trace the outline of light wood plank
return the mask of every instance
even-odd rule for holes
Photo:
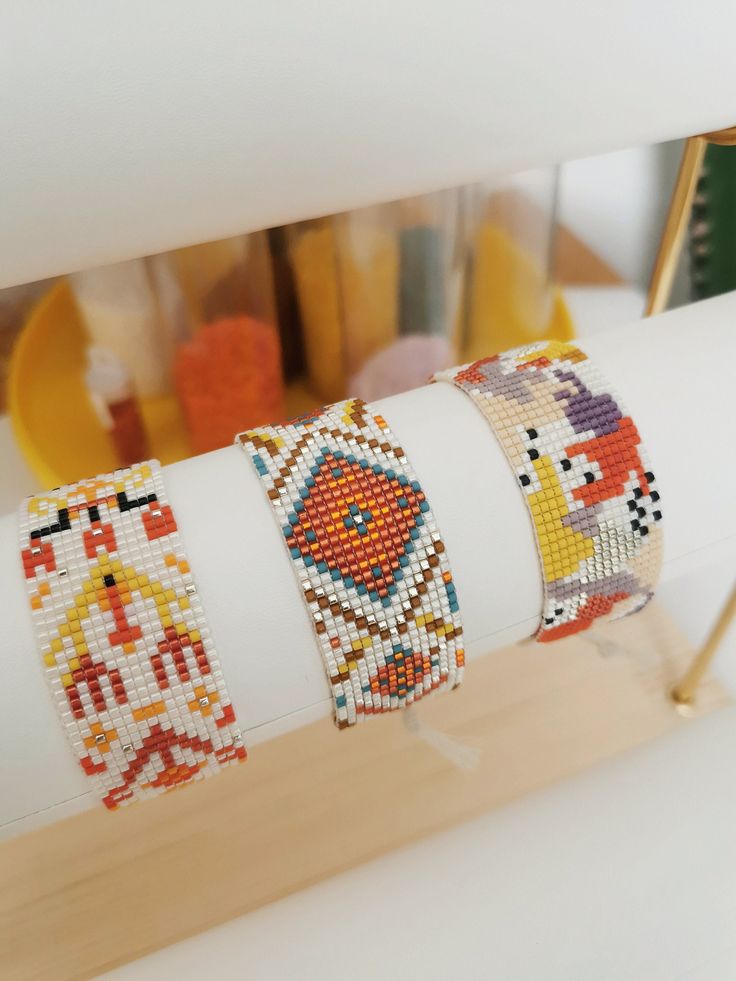
[[[100,808],[0,846],[0,975],[6,980],[86,978],[231,918],[385,852],[482,813],[688,723],[666,697],[689,650],[667,616],[653,606],[641,616],[601,630],[597,647],[589,635],[549,646],[528,644],[500,651],[470,664],[464,686],[454,693],[430,699],[417,710],[423,722],[478,750],[477,767],[461,770],[409,732],[400,712],[340,733],[324,721],[255,748],[248,764],[207,782],[111,815]],[[725,694],[711,681],[700,694],[696,715],[725,704]]]

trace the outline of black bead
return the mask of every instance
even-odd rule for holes
[[[651,491],[650,497],[653,502],[657,502],[660,498],[659,492],[655,491]]]
[[[639,520],[635,519],[631,521],[631,526],[633,530],[638,530],[640,526]]]
[[[532,441],[538,437],[538,433],[536,429],[532,428],[527,430],[527,434]]]
[[[630,511],[633,511],[637,510],[637,506],[635,502],[636,501],[630,500],[626,502]]]
[[[150,494],[137,499],[128,499],[127,494],[124,492],[118,492],[116,496],[121,514],[133,509],[141,507],[148,503],[154,503],[157,499],[156,494]]]
[[[637,513],[640,518],[642,518],[646,516],[646,512],[645,508],[641,507],[637,507]]]
[[[520,484],[523,486],[528,486],[531,482],[530,477],[525,474],[521,474],[519,477]]]
[[[647,471],[644,476],[645,476],[646,481],[650,483],[654,481],[655,477],[653,473],[649,471]]]
[[[643,491],[638,487],[633,490],[633,494],[634,498],[638,500],[639,499],[643,496]]]
[[[106,587],[111,587],[115,585],[115,578],[110,574],[104,575],[104,583]]]
[[[572,467],[572,462],[567,458],[563,458],[560,462],[561,467],[563,471],[569,471]]]
[[[535,460],[539,458],[539,454],[537,450],[533,449],[528,451],[528,455],[531,460]]]
[[[653,517],[655,521],[657,521],[661,520],[662,515],[660,510],[655,510],[653,513]]]
[[[586,472],[584,475],[585,479],[588,484],[595,482],[595,478],[594,474],[590,472]]]
[[[640,529],[640,535],[645,536],[648,534],[649,530],[647,526],[642,526]]]

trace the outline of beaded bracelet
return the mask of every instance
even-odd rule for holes
[[[446,552],[431,510],[415,474],[383,418],[358,398],[333,405],[288,424],[263,428],[236,436],[264,484],[293,563],[318,641],[333,694],[336,725],[343,729],[367,715],[390,711],[413,702],[434,689],[455,687],[462,679],[464,659],[458,603]]]
[[[586,629],[597,619],[614,620],[641,609],[651,597],[661,563],[661,510],[653,473],[649,469],[635,424],[589,358],[573,344],[551,341],[532,344],[435,375],[433,380],[452,382],[472,398],[490,423],[522,487],[534,527],[544,580],[544,604],[536,640],[551,641]]]
[[[75,483],[29,499],[20,508],[21,557],[29,592],[34,627],[50,688],[66,733],[85,773],[96,780],[104,805],[110,809],[158,794],[217,771],[247,756],[172,510],[166,501],[162,472],[156,460]]]

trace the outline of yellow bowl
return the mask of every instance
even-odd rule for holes
[[[88,399],[83,378],[86,362],[87,335],[67,282],[59,281],[42,299],[32,312],[16,344],[9,369],[8,388],[9,410],[16,440],[32,471],[44,487],[53,487],[117,468],[119,464],[109,435],[101,425]],[[167,464],[192,454],[177,400],[172,395],[142,400],[141,409],[149,439],[151,455]]]

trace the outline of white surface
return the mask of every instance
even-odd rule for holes
[[[250,745],[330,713],[330,698],[319,654],[288,555],[257,476],[238,446],[166,467],[167,488],[187,547],[233,701]],[[580,345],[594,357],[630,409],[652,454],[665,514],[665,580],[736,555],[736,516],[731,483],[710,473],[729,443],[728,425],[734,416],[733,362],[736,357],[736,293],[586,339]],[[533,633],[541,606],[541,583],[530,520],[515,479],[490,428],[469,399],[449,385],[435,385],[376,403],[406,450],[426,490],[446,542],[463,611],[468,656],[472,658]],[[17,556],[15,514],[0,520],[0,610],[7,656],[0,694],[0,726],[24,747],[24,753],[0,754],[0,785],[14,789],[0,800],[0,829],[8,836],[96,802],[64,741],[45,685],[26,607],[26,590]],[[248,623],[248,644],[243,644],[242,623]],[[217,507],[211,505],[212,487],[217,486]],[[683,377],[688,379],[687,400],[683,396]]]
[[[564,286],[564,299],[575,327],[576,335],[583,339],[640,319],[644,316],[645,294],[637,288],[627,285],[614,286]]]
[[[463,0],[453,3],[329,0],[244,3],[240,0],[191,0],[184,11],[178,0],[129,0],[124,4],[92,4],[83,0],[4,4],[0,13],[0,125],[3,179],[0,183],[0,286],[120,260],[319,214],[510,173],[538,165],[673,138],[733,123],[736,62],[731,51],[736,15],[732,0],[620,0],[616,3]]]
[[[382,858],[105,975],[111,981],[157,981],[161,978],[194,979],[212,975],[223,981],[247,978],[257,981],[338,981],[347,977],[354,981],[573,981],[732,981],[736,974],[736,857],[733,846],[736,805],[736,709],[728,709],[592,771],[469,823]]]

